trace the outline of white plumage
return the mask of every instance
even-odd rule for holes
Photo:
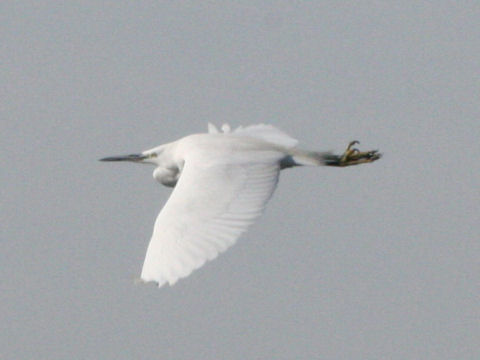
[[[233,245],[238,238],[262,213],[277,184],[280,169],[300,165],[335,165],[330,161],[339,159],[330,154],[303,151],[296,148],[297,141],[281,131],[271,126],[263,124],[237,128],[233,132],[228,125],[224,125],[220,132],[213,124],[208,124],[209,133],[190,135],[174,142],[145,151],[140,154],[104,158],[103,161],[130,161],[155,164],[154,178],[166,186],[174,187],[172,194],[156,219],[153,232],[147,251],[140,278],[145,282],[154,281],[160,286],[166,283],[173,284]]]
[[[210,134],[193,135],[179,140],[175,147],[180,156],[179,162],[184,163],[181,175],[169,199],[157,218],[144,263],[141,275],[142,281],[156,281],[160,286],[167,282],[172,285],[179,279],[184,277],[234,244],[238,237],[260,216],[278,181],[279,161],[286,155],[278,150],[272,150],[269,142],[265,147],[265,142],[268,138],[272,143],[294,145],[296,141],[272,127],[263,125],[238,129],[230,133],[228,126],[223,126],[221,134],[211,123],[209,127]]]

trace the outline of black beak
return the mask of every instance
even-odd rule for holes
[[[124,161],[139,162],[147,158],[148,157],[147,155],[139,154],[133,154],[129,155],[119,156],[106,157],[98,160],[101,161]]]

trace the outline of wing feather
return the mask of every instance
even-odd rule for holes
[[[186,161],[180,178],[169,199],[157,218],[151,240],[148,247],[141,275],[142,281],[155,281],[161,286],[167,282],[171,285],[181,278],[185,277],[208,261],[212,260],[235,243],[238,238],[262,213],[278,182],[279,168],[279,161],[272,161],[271,156],[267,159],[252,156],[259,159],[256,163],[213,164],[203,165],[196,161]]]

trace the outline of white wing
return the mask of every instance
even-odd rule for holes
[[[246,136],[257,138],[268,142],[289,148],[295,147],[298,143],[298,141],[287,134],[271,125],[263,124],[259,124],[255,125],[251,125],[246,127],[239,127],[235,129],[231,135]]]
[[[298,143],[298,141],[287,134],[271,125],[263,124],[251,125],[246,127],[238,126],[233,132],[228,124],[223,124],[221,128],[223,133],[229,133],[235,136],[247,136],[264,140],[265,141],[290,148],[295,147]],[[221,133],[215,125],[211,123],[208,123],[208,133],[215,134]]]
[[[207,261],[212,259],[235,243],[236,239],[259,217],[276,186],[279,173],[278,154],[258,151],[248,155],[251,160],[227,164],[201,161],[197,158],[190,161],[186,160],[182,174],[168,201],[157,218],[151,240],[149,244],[141,275],[142,281],[155,281],[161,286],[167,282],[172,285],[180,278],[186,277],[194,270],[200,267]]]

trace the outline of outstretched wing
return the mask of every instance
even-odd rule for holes
[[[289,148],[295,147],[298,143],[298,141],[287,134],[271,125],[263,124],[252,125],[244,127],[240,126],[232,131],[229,125],[227,124],[222,125],[221,132],[213,123],[208,123],[208,133],[215,134],[223,133],[227,133],[236,136],[242,136],[251,137],[259,139],[275,144],[283,146]]]
[[[203,163],[197,159],[190,161],[186,160],[181,177],[166,204],[156,219],[153,234],[149,244],[141,275],[143,281],[156,281],[160,287],[167,282],[172,285],[179,279],[187,276],[194,270],[202,266],[206,261],[214,259],[218,254],[234,244],[238,237],[260,216],[278,181],[279,167],[277,155],[263,156],[263,152],[253,153],[249,156],[252,160],[227,164],[211,162]]]

